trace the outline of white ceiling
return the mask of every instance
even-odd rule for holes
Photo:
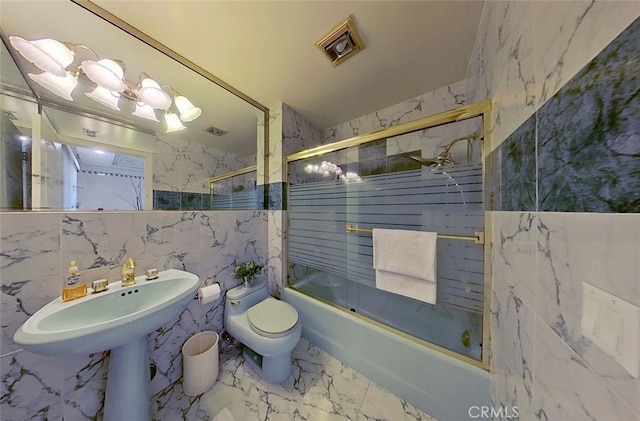
[[[483,1],[290,1],[136,0],[93,0],[94,3],[183,56],[264,106],[272,108],[282,101],[300,112],[319,128],[324,129],[462,80],[466,77],[467,66],[483,6]],[[140,42],[92,16],[67,0],[30,1],[16,0],[0,0],[1,28],[6,35],[14,34],[30,39],[48,37],[88,45],[102,56],[122,59],[127,65],[127,74],[138,74],[143,70],[183,92],[203,110],[203,115],[181,132],[164,135],[161,125],[132,117],[120,119],[143,130],[137,138],[153,133],[165,138],[181,137],[242,155],[255,154],[257,110],[191,72],[184,76],[184,67],[148,48],[140,49]],[[334,68],[315,43],[346,16],[351,16],[359,30],[366,49]],[[100,121],[51,111],[49,115],[58,131],[66,136],[84,139],[83,128],[95,130],[108,144],[114,137],[128,140],[133,131],[122,128],[116,133]],[[203,130],[210,124],[230,132],[217,139]],[[94,103],[78,93],[73,103],[79,107]],[[20,111],[18,107],[3,96],[3,108]],[[110,116],[103,106],[93,104],[98,115]],[[3,53],[3,84],[7,76],[6,65],[9,61]]]
[[[283,102],[302,113],[320,128],[330,127],[464,79],[484,1],[171,1],[139,1],[95,0],[94,2],[267,107]],[[354,19],[366,48],[335,68],[314,44],[337,23],[349,15]]]

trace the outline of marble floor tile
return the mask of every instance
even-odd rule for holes
[[[245,360],[238,350],[225,354],[221,354],[220,369],[217,381],[211,389],[199,397],[197,412],[202,416],[196,419],[212,420],[219,414],[232,415],[235,420],[280,420],[310,421],[331,420],[339,421],[392,420],[404,420],[437,421],[432,417],[386,390],[302,338],[293,353],[293,374],[281,384],[271,384],[263,380]]]

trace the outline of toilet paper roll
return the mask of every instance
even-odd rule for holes
[[[197,297],[201,305],[207,304],[220,298],[221,292],[219,283],[214,283],[214,284],[198,289]]]

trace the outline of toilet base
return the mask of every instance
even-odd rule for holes
[[[262,356],[250,348],[245,345],[243,352],[246,361],[266,380],[271,383],[280,383],[286,380],[291,375],[292,367],[291,354],[289,353],[273,356]]]

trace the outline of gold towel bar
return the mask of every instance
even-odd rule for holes
[[[474,232],[474,236],[447,235],[443,234],[438,234],[438,238],[450,239],[469,240],[474,241],[474,243],[483,245],[485,243],[484,232]],[[347,224],[345,228],[347,233],[372,233],[373,230],[369,229],[363,229],[351,226],[352,225]]]

